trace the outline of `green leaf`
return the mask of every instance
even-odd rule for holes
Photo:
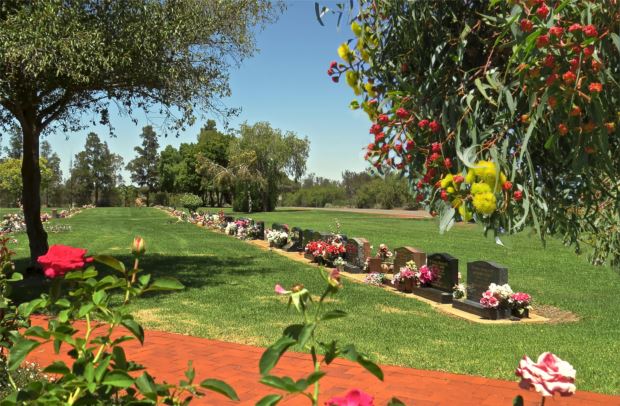
[[[137,387],[144,396],[151,400],[156,401],[157,397],[157,389],[154,381],[148,373],[144,372],[141,376],[137,378],[135,382]]]
[[[394,398],[391,398],[387,406],[405,406],[405,404],[397,398],[396,397],[392,397]]]
[[[312,336],[313,333],[316,328],[316,324],[314,323],[310,323],[306,325],[305,325],[300,334],[298,340],[299,344],[302,348],[305,347],[308,341]]]
[[[619,53],[620,53],[620,37],[619,35],[615,33],[611,33],[610,36]]]
[[[105,372],[106,372],[112,358],[112,356],[108,355],[102,360],[96,368],[95,371],[95,381],[100,382]]]
[[[156,280],[146,289],[147,291],[160,290],[179,290],[184,289],[184,285],[177,280],[173,278],[169,278],[160,278]]]
[[[99,290],[95,292],[94,292],[92,296],[93,303],[98,306],[102,304],[103,302],[107,297],[107,293],[103,290]]]
[[[94,256],[94,260],[111,268],[122,273],[125,273],[126,271],[125,265],[122,262],[111,256],[105,255],[101,255],[99,256]]]
[[[143,345],[144,341],[144,331],[141,325],[131,318],[127,318],[121,321],[121,325],[122,325],[130,331]]]
[[[23,338],[18,338],[10,349],[9,354],[8,367],[10,371],[13,371],[19,367],[29,353],[33,351],[36,348],[41,345],[41,342],[30,340]]]
[[[68,374],[71,372],[67,365],[62,361],[54,361],[54,362],[43,369],[44,374],[45,373],[50,373],[64,375]]]
[[[262,384],[278,389],[283,390],[290,393],[294,393],[298,392],[296,384],[292,378],[286,376],[284,377],[279,377],[271,375],[266,375],[261,378],[260,381]]]
[[[345,317],[347,316],[347,313],[341,310],[331,310],[333,311],[326,312],[321,318],[321,320],[325,321],[326,320],[330,320]]]
[[[524,401],[522,396],[520,394],[513,399],[513,406],[522,406],[524,405]]]
[[[268,347],[261,357],[259,363],[259,367],[261,375],[265,375],[269,373],[278,362],[281,357],[286,350],[293,345],[297,343],[297,341],[289,337],[283,336],[275,343]]]
[[[115,370],[106,374],[102,382],[102,384],[110,386],[117,387],[125,389],[133,385],[134,379],[128,374],[124,371],[119,370]]]
[[[256,406],[273,406],[279,403],[282,398],[284,398],[280,395],[272,394],[273,395],[268,395],[264,397],[258,402],[257,401]]]
[[[126,356],[123,348],[119,346],[117,346],[113,348],[113,354],[111,359],[114,361],[115,366],[117,369],[126,370],[128,367]]]
[[[220,380],[214,379],[207,379],[199,383],[201,387],[223,395],[232,400],[237,401],[239,400],[238,396],[235,391],[231,386],[224,382]]]

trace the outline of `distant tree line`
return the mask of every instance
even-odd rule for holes
[[[277,206],[279,196],[300,181],[306,170],[306,163],[309,151],[309,141],[292,133],[272,128],[269,123],[242,124],[238,130],[228,133],[218,131],[215,121],[209,120],[196,137],[196,142],[180,144],[178,148],[168,145],[161,152],[157,134],[152,126],[143,127],[141,135],[141,145],[134,147],[135,157],[125,165],[122,157],[110,151],[109,145],[93,132],[87,135],[83,150],[72,157],[68,175],[65,179],[60,169],[60,159],[45,140],[41,145],[42,203],[49,206],[60,206],[94,204],[98,206],[132,206],[139,198],[149,205],[155,204],[180,206],[186,201],[199,199],[202,206],[217,206],[232,205],[237,211],[271,211]],[[0,156],[0,206],[16,206],[21,196],[21,134],[16,131],[9,135],[8,144]],[[131,184],[126,184],[122,174],[123,167],[129,172]]]
[[[415,202],[409,189],[408,181],[396,174],[388,173],[381,176],[369,171],[358,172],[344,171],[341,180],[334,180],[318,177],[311,173],[298,184],[290,184],[288,192],[284,194],[282,204],[286,206],[315,207],[347,206],[361,208],[375,208],[390,209],[394,208],[417,209],[419,205]]]

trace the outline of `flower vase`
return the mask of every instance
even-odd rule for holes
[[[504,319],[508,317],[509,312],[507,309],[501,308],[487,308],[485,314],[486,312],[486,318],[491,320],[495,320]]]
[[[414,283],[413,279],[404,279],[395,284],[398,291],[406,293],[411,293],[413,290]]]
[[[522,309],[521,312],[517,309],[512,309],[511,312],[511,316],[518,318],[529,318],[529,309]]]

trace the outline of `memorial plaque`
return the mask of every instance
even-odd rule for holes
[[[282,231],[288,233],[289,233],[289,229],[288,225],[279,223],[274,223],[272,224],[272,228],[273,230]]]
[[[51,216],[53,219],[57,219],[60,218],[59,214],[57,209],[52,209],[51,212]]]
[[[347,241],[346,246],[345,260],[353,266],[363,269],[367,258],[370,257],[370,243],[366,239],[360,238],[354,238]]]
[[[369,258],[368,263],[368,273],[383,273],[382,266],[381,268],[382,262],[383,261],[379,258]]]
[[[229,223],[234,222],[234,217],[232,216],[225,216],[224,219],[226,223]]]
[[[492,262],[482,261],[475,261],[467,264],[467,295],[466,300],[457,300],[453,301],[453,307],[471,313],[476,314],[484,318],[499,319],[508,317],[510,313],[508,309],[485,309],[479,302],[484,291],[486,291],[491,283],[502,285],[508,283],[508,270],[503,266]]]
[[[418,268],[426,264],[426,254],[418,249],[407,246],[395,249],[394,269],[394,273],[400,272],[400,268],[404,267],[406,263],[413,260]]]
[[[282,248],[288,252],[297,252],[303,250],[302,241],[302,229],[298,227],[293,227],[289,235],[289,242]]]
[[[313,237],[314,231],[310,229],[304,229],[302,233],[302,243],[304,250],[305,248],[305,247],[309,242],[313,241]]]
[[[508,270],[503,266],[492,262],[482,261],[475,261],[467,264],[467,299],[473,301],[478,302],[482,296],[482,293],[486,291],[491,283],[502,285],[508,283]]]
[[[432,284],[433,287],[451,293],[455,285],[458,284],[458,260],[450,255],[443,253],[434,253],[436,254],[429,255],[427,259],[427,264],[429,267],[434,266],[438,271],[439,279]]]
[[[265,225],[264,221],[257,221],[254,226],[255,226],[257,231],[257,235],[256,238],[260,240],[264,240],[265,238]]]

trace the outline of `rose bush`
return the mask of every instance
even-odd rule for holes
[[[61,245],[52,245],[46,254],[39,257],[37,261],[41,266],[46,277],[51,278],[63,277],[68,272],[77,269],[81,269],[88,263],[93,261],[93,257],[85,257],[87,251],[88,250]]]

